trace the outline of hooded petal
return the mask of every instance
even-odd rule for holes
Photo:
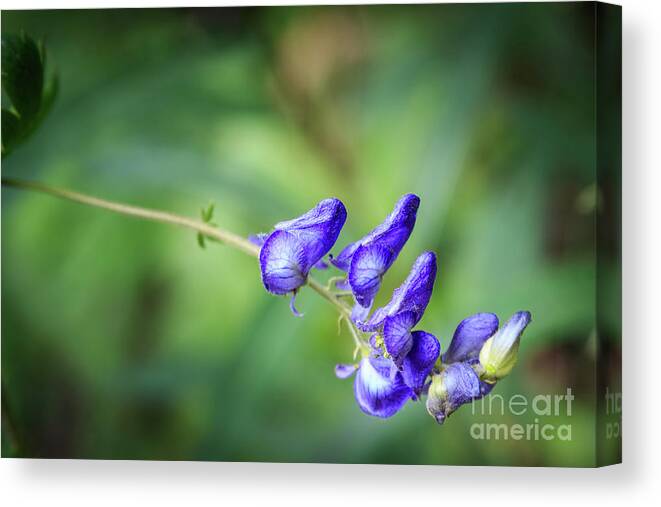
[[[401,286],[394,291],[391,300],[387,305],[376,310],[366,323],[356,323],[364,331],[373,331],[380,328],[384,324],[385,318],[403,311],[411,311],[414,315],[414,325],[421,319],[432,295],[437,270],[436,263],[436,255],[432,252],[425,252],[416,259],[407,278]]]
[[[320,260],[333,246],[346,219],[346,209],[338,199],[325,199],[310,211],[298,218],[276,224],[275,229],[268,237],[257,235],[250,238],[251,242],[258,244],[263,241],[260,253],[260,266],[264,285],[267,290],[275,294],[285,294],[294,290],[303,285],[311,268],[319,265]]]
[[[379,287],[381,278],[396,259],[413,230],[420,201],[419,197],[413,194],[406,194],[400,198],[393,210],[382,223],[361,239],[345,247],[338,256],[330,261],[339,269],[349,272],[349,278],[352,288],[363,306],[368,306],[372,301]],[[365,252],[364,248],[378,247],[378,249]]]
[[[400,370],[405,357],[409,352],[413,344],[413,340],[411,330],[415,323],[415,314],[410,311],[405,311],[392,316],[386,317],[383,328],[384,345],[386,350],[391,357],[393,362],[398,369]]]
[[[520,337],[531,320],[531,314],[526,311],[519,311],[513,315],[503,327],[495,334],[485,342],[480,352],[479,357],[480,362],[485,371],[484,378],[490,382],[493,382],[501,379],[509,374],[517,360]]]
[[[413,392],[404,382],[402,376],[398,372],[391,380],[390,375],[391,361],[383,358],[364,358],[361,362],[354,383],[354,392],[356,400],[361,410],[367,414],[382,418],[390,417],[400,410],[412,396]]]
[[[404,381],[415,393],[418,397],[423,391],[425,386],[425,382],[440,354],[440,344],[434,335],[421,331],[414,331],[412,334],[412,346],[409,352],[403,360],[402,369],[402,376]]]
[[[260,251],[260,265],[263,284],[269,292],[280,295],[293,291],[304,284],[310,267],[305,247],[294,235],[284,231],[275,231],[266,240]]]
[[[305,245],[310,268],[318,262],[328,253],[335,243],[346,220],[347,213],[344,204],[335,198],[321,200],[313,209],[299,217],[288,221],[279,222],[274,226],[275,230],[284,230],[293,235]]]
[[[432,383],[429,389],[427,401],[427,410],[436,420],[441,425],[448,416],[462,405],[471,401],[477,398],[481,395],[479,378],[473,369],[467,363],[454,363],[450,365],[438,375],[434,376]]]
[[[497,316],[491,313],[479,313],[462,320],[459,324],[456,329],[451,342],[443,357],[443,361],[446,363],[460,362],[473,360],[477,358],[484,343],[488,339],[497,331],[499,322]]]
[[[353,255],[349,272],[348,280],[353,293],[356,299],[361,305],[366,307],[370,306],[380,287],[382,277],[394,260],[392,250],[377,243],[360,246]]]
[[[355,372],[359,365],[353,364],[337,364],[335,367],[335,376],[341,379],[345,379],[351,376]]]

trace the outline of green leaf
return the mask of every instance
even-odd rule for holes
[[[2,87],[9,98],[19,118],[26,120],[35,117],[41,106],[42,93],[44,80],[44,72],[42,54],[36,42],[25,34],[19,35],[2,35]]]
[[[211,203],[206,207],[208,208],[202,208],[201,211],[201,216],[202,220],[206,223],[210,223],[213,218],[214,211],[215,207],[215,203]]]
[[[197,233],[197,241],[199,246],[204,249],[206,247],[205,242],[205,238],[203,234],[201,233]]]
[[[27,35],[23,33],[19,35],[2,35],[2,90],[11,103],[10,107],[2,109],[2,154],[3,158],[27,138],[41,123],[51,108],[58,91],[58,82],[55,76],[45,83],[45,64],[46,54],[44,48]]]

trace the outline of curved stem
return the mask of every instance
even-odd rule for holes
[[[212,226],[204,222],[168,212],[129,205],[103,199],[72,191],[49,186],[40,183],[8,178],[2,178],[2,186],[39,192],[82,204],[112,211],[116,213],[152,221],[188,228],[214,239],[254,257],[258,257],[260,248],[246,239],[232,232]],[[351,308],[327,288],[312,278],[308,276],[307,285],[335,307],[343,316],[347,317],[350,327],[354,325],[350,322]],[[355,329],[351,329],[352,333],[355,339]]]
[[[40,183],[8,178],[2,178],[2,186],[35,191],[47,194],[75,202],[112,211],[121,214],[144,219],[189,228],[227,244],[255,257],[259,256],[259,248],[248,240],[231,232],[211,226],[201,221],[167,212],[134,206],[98,198],[76,192],[49,186]]]

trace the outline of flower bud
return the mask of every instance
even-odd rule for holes
[[[463,404],[467,403],[481,396],[479,379],[472,367],[465,363],[453,363],[439,374],[433,376],[429,389],[426,405],[428,412],[439,424],[443,424],[446,418]]]
[[[517,361],[520,338],[524,330],[531,320],[531,316],[529,312],[525,311],[521,311],[514,314],[504,326],[497,331],[495,335],[488,339],[484,344],[480,352],[479,359],[483,370],[481,378],[487,382],[493,383],[503,378],[509,374]]]

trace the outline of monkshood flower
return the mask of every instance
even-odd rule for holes
[[[449,415],[462,405],[468,403],[481,396],[480,383],[478,376],[472,367],[466,363],[459,362],[448,365],[440,374],[433,376],[429,390],[426,404],[428,413],[441,425]]]
[[[531,314],[526,311],[519,311],[513,315],[505,325],[501,328],[491,337],[485,341],[479,354],[479,362],[483,370],[482,377],[485,381],[493,383],[503,378],[509,374],[517,361],[520,338],[523,332],[531,320]]]
[[[427,377],[431,372],[440,352],[440,345],[437,339],[432,335],[423,331],[414,331],[412,335],[412,346],[403,361],[401,371],[392,369],[392,360],[380,354],[378,350],[372,346],[368,354],[356,365],[338,364],[334,370],[338,378],[347,378],[352,374],[357,371],[354,383],[354,392],[355,398],[361,410],[366,414],[382,418],[388,418],[395,414],[405,405],[408,400],[416,400],[424,390]]]
[[[361,239],[345,247],[337,257],[331,259],[331,263],[339,269],[348,273],[348,283],[358,303],[365,308],[369,308],[380,287],[382,277],[394,262],[408,239],[415,224],[417,211],[420,203],[419,197],[413,194],[406,194],[398,201],[393,210],[382,223]]]
[[[366,414],[382,418],[387,418],[392,416],[400,410],[412,396],[413,392],[405,383],[402,375],[398,372],[391,377],[391,364],[389,360],[383,357],[370,356],[362,359],[358,368],[354,382],[354,395],[360,409]]]
[[[274,294],[281,295],[294,292],[305,283],[310,270],[318,264],[334,245],[345,222],[347,214],[344,204],[339,199],[331,198],[322,201],[305,214],[292,220],[277,223],[270,234],[252,236],[249,240],[261,246],[259,258],[262,280],[266,290]]]
[[[442,424],[448,416],[462,405],[473,401],[486,395],[493,389],[494,385],[480,380],[472,365],[479,363],[478,356],[483,345],[498,329],[498,317],[491,313],[478,313],[461,321],[455,331],[449,347],[442,356],[442,363],[449,366],[440,374],[433,376],[427,399],[427,410],[438,423]]]

